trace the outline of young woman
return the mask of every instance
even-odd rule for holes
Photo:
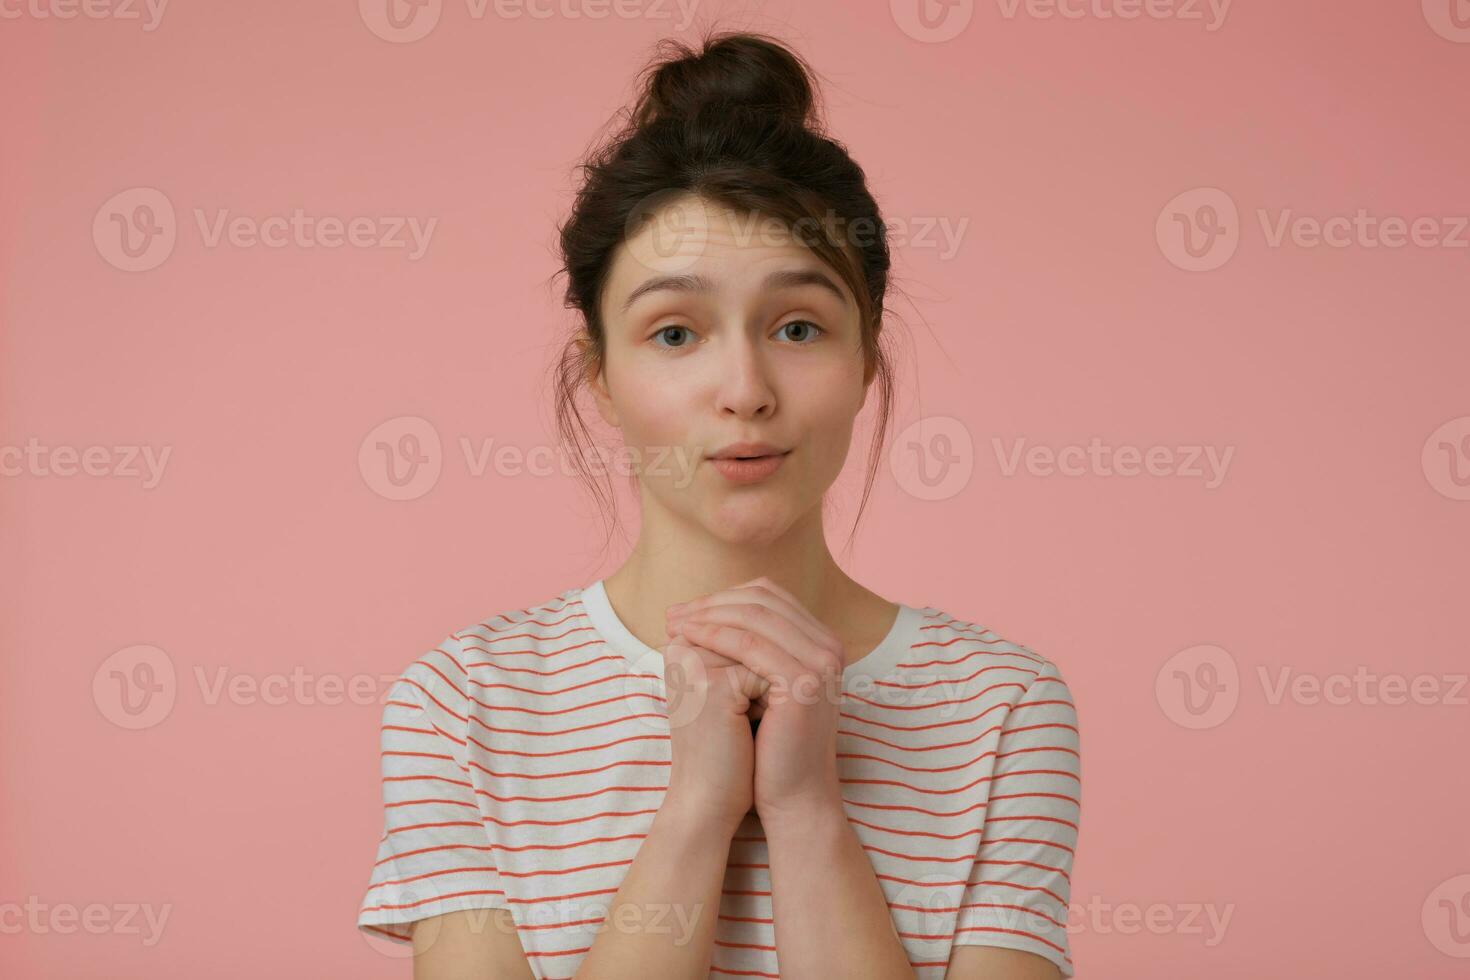
[[[826,548],[822,504],[847,455],[855,418],[877,380],[880,418],[887,424],[892,372],[879,339],[889,260],[882,219],[859,167],[815,120],[810,69],[784,45],[763,35],[723,34],[651,64],[626,129],[593,157],[560,241],[580,329],[560,363],[559,427],[580,450],[587,433],[574,402],[583,385],[631,454],[643,521],[631,556],[610,576],[453,632],[405,670],[382,714],[384,831],[358,926],[413,946],[417,978],[680,978],[705,977],[1039,980],[1073,976],[1065,924],[1080,804],[1078,733],[1071,695],[1054,663],[969,621],[883,598],[846,576]]]

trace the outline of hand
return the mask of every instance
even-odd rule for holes
[[[721,832],[733,832],[753,806],[754,742],[747,713],[754,698],[762,696],[769,685],[743,665],[670,633],[672,640],[664,647],[664,685],[670,732],[671,770],[663,806],[687,815],[696,822],[709,821]]]
[[[752,699],[762,721],[755,735],[754,804],[763,821],[842,807],[836,762],[837,726],[841,701],[841,681],[845,660],[842,643],[789,593],[763,576],[750,582],[703,596],[670,611],[669,632],[742,665],[765,682],[768,689]]]

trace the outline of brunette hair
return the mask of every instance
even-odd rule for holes
[[[748,31],[707,33],[698,52],[676,39],[663,39],[639,77],[639,93],[632,107],[621,112],[623,126],[578,165],[582,180],[568,219],[558,226],[561,270],[568,277],[564,305],[580,314],[581,324],[563,348],[555,369],[557,429],[564,443],[574,447],[571,463],[598,503],[610,507],[609,538],[617,515],[610,480],[605,491],[588,468],[585,453],[594,441],[577,407],[578,390],[601,370],[606,350],[600,302],[616,247],[661,205],[688,193],[741,215],[775,218],[787,229],[827,228],[834,218],[846,232],[838,241],[826,235],[802,235],[801,240],[843,279],[858,302],[865,373],[877,387],[877,426],[854,530],[871,493],[891,420],[894,387],[892,361],[881,338],[890,261],[886,227],[861,168],[841,144],[826,134],[807,62],[776,38]]]

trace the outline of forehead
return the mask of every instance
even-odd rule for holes
[[[783,222],[769,216],[737,212],[689,193],[675,198],[634,218],[625,241],[615,250],[603,299],[605,311],[617,315],[628,296],[644,282],[654,277],[691,275],[712,281],[716,289],[739,292],[757,289],[773,270],[821,269],[839,287],[846,302],[851,302],[848,286]]]

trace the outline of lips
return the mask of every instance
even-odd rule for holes
[[[713,459],[756,459],[771,456],[783,455],[790,451],[768,443],[747,441],[730,444],[708,455]]]
[[[739,485],[759,482],[771,476],[781,467],[790,450],[751,457],[726,456],[711,458],[710,465],[731,483]]]

